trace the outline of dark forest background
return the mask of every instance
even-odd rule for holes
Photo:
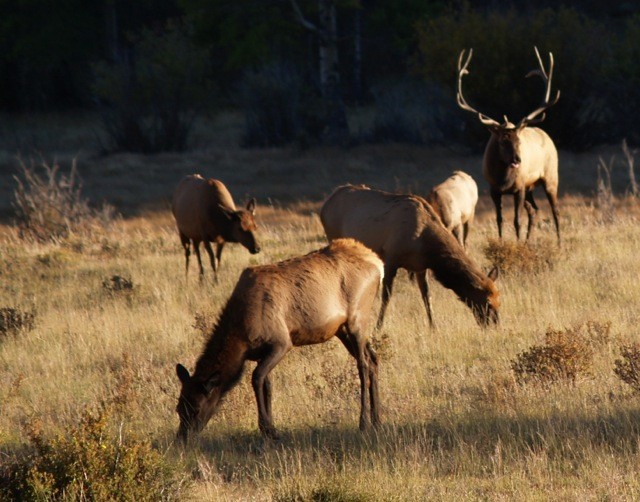
[[[562,91],[560,102],[549,112],[544,127],[561,147],[582,149],[627,138],[631,144],[640,144],[640,134],[633,117],[640,115],[640,2],[587,0],[570,2],[485,0],[472,2],[415,0],[63,0],[0,0],[0,110],[8,115],[47,111],[98,110],[109,151],[139,151],[186,150],[194,120],[222,109],[238,109],[244,114],[243,147],[397,141],[428,145],[453,141],[475,145],[486,141],[486,132],[474,117],[458,109],[455,103],[455,74],[459,50],[473,46],[474,56],[465,85],[465,96],[472,105],[495,119],[507,114],[513,122],[534,109],[542,98],[542,81],[523,77],[537,65],[533,49],[537,45],[545,60],[550,50],[555,56],[554,88]],[[371,125],[364,130],[350,130],[347,113],[358,106],[372,110]]]

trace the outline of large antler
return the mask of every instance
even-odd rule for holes
[[[457,101],[458,105],[464,110],[477,114],[479,119],[484,125],[491,126],[500,126],[499,122],[496,121],[474,109],[465,100],[462,93],[462,77],[470,72],[467,69],[473,54],[473,49],[470,49],[466,60],[463,65],[463,61],[465,53],[465,49],[461,51],[458,61]]]
[[[550,96],[554,62],[553,54],[549,51],[549,60],[550,60],[548,72],[546,71],[537,47],[534,47],[536,55],[539,65],[539,69],[531,70],[526,76],[527,78],[534,75],[538,75],[542,78],[546,85],[545,99],[540,106],[521,120],[518,126],[519,127],[541,122],[545,119],[545,111],[556,103],[561,95],[559,89],[554,99],[550,102]],[[536,117],[541,114],[543,114],[539,117]]]

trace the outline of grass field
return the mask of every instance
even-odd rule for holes
[[[484,193],[470,240],[470,254],[487,269],[484,247],[496,233],[477,154],[404,146],[360,146],[347,150],[240,150],[219,139],[188,154],[152,156],[79,154],[79,167],[90,200],[108,200],[125,214],[108,228],[46,244],[21,242],[10,223],[10,206],[3,207],[5,224],[0,229],[0,305],[35,313],[34,328],[0,336],[0,464],[7,464],[33,451],[28,432],[36,421],[46,437],[68,435],[86,410],[95,411],[107,404],[116,436],[135,436],[149,441],[182,480],[179,499],[210,500],[615,500],[640,498],[640,397],[612,371],[624,345],[640,341],[640,292],[637,265],[640,205],[629,198],[618,199],[613,221],[603,218],[594,201],[596,155],[615,150],[561,155],[561,223],[564,242],[551,267],[534,273],[505,272],[499,281],[502,302],[500,326],[482,331],[452,292],[431,281],[437,331],[430,332],[416,286],[400,273],[382,330],[374,335],[379,356],[383,427],[376,432],[358,432],[358,378],[355,364],[338,341],[293,350],[273,372],[275,422],[284,437],[278,442],[264,442],[258,434],[256,409],[248,370],[194,445],[186,451],[173,443],[178,423],[175,407],[180,386],[174,368],[179,361],[192,370],[207,333],[244,267],[281,260],[324,246],[325,240],[317,214],[320,199],[339,182],[366,183],[382,188],[422,192],[456,168],[472,173]],[[258,196],[261,253],[253,256],[236,244],[226,247],[218,284],[197,281],[193,264],[188,282],[184,276],[184,260],[166,201],[180,175],[195,171],[227,181],[238,203],[250,195]],[[544,342],[546,331],[576,329],[588,321],[590,327],[579,330],[593,357],[576,379],[520,384],[511,366],[518,355]],[[542,200],[537,243],[555,238],[547,203]],[[116,274],[131,279],[134,289],[114,292],[103,283]],[[5,144],[2,176],[10,181],[11,153]],[[77,154],[73,146],[61,145],[58,158],[63,162]],[[508,240],[514,240],[510,214],[505,215]],[[625,184],[622,177],[613,180],[619,190]]]

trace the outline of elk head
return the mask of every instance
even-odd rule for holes
[[[255,254],[260,252],[260,247],[256,240],[255,233],[257,226],[254,220],[256,204],[256,199],[252,198],[247,204],[245,209],[234,211],[220,204],[218,206],[222,213],[230,222],[230,233],[229,242],[238,242],[250,251],[250,253]]]
[[[220,383],[220,373],[216,372],[206,381],[196,381],[182,364],[177,364],[176,372],[182,387],[176,410],[179,416],[180,424],[177,436],[185,444],[191,436],[200,432],[211,418],[217,408],[222,392],[222,387]]]
[[[519,169],[521,160],[520,139],[519,133],[527,126],[542,122],[545,117],[546,110],[557,102],[560,96],[560,91],[557,92],[554,98],[550,99],[554,63],[553,54],[549,52],[549,67],[548,72],[545,68],[537,48],[533,47],[540,67],[529,72],[526,77],[537,75],[541,77],[546,85],[544,98],[539,107],[520,120],[517,125],[511,123],[505,114],[503,124],[478,111],[469,105],[463,96],[462,89],[462,77],[469,73],[468,68],[474,49],[470,49],[468,55],[465,60],[465,50],[461,51],[458,61],[457,102],[461,109],[477,114],[481,123],[487,126],[492,135],[492,140],[497,144],[500,161],[504,166],[507,172],[507,178],[515,175]],[[510,171],[512,176],[508,176]]]

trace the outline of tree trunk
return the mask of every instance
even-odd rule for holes
[[[346,142],[349,133],[345,108],[342,98],[340,81],[337,38],[337,22],[336,7],[333,0],[318,0],[319,16],[319,68],[321,93],[327,105],[327,128],[325,134],[325,140],[331,144],[342,144]]]
[[[353,75],[354,81],[353,85],[354,91],[354,98],[357,104],[361,104],[363,100],[362,71],[362,9],[357,9],[355,13],[354,24],[354,71]]]

